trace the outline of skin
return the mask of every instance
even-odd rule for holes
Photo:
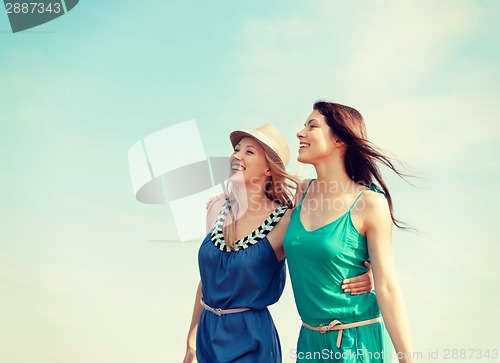
[[[322,226],[334,220],[342,215],[347,211],[361,191],[365,188],[351,180],[345,169],[344,162],[346,146],[332,131],[328,125],[324,116],[317,111],[313,111],[307,120],[302,130],[297,133],[300,144],[298,160],[302,162],[314,165],[318,176],[315,182],[319,187],[310,189],[304,200],[300,218],[305,228],[311,230]],[[397,352],[405,353],[413,351],[410,341],[409,329],[402,297],[396,278],[394,263],[392,235],[392,221],[387,201],[382,194],[367,190],[362,196],[352,211],[352,221],[357,230],[367,238],[368,249],[371,260],[378,303],[384,319],[385,324]],[[307,208],[310,201],[320,202],[326,200],[331,202],[322,204],[323,208]],[[412,358],[401,357],[400,362],[414,362]],[[303,191],[305,182],[301,187]]]
[[[237,144],[231,158],[231,172],[230,179],[238,190],[246,192],[234,195],[239,204],[245,206],[240,211],[236,224],[236,239],[242,238],[256,229],[279,205],[270,201],[265,195],[263,186],[271,175],[263,147],[253,138],[245,137]],[[201,280],[198,285],[190,327],[188,333],[187,344],[184,363],[196,362],[196,334],[198,322],[203,309],[199,302],[202,296],[201,291]],[[283,245],[283,238],[289,223],[291,210],[288,210],[279,222],[267,236],[278,261],[284,260],[285,256]],[[372,289],[372,281],[368,273],[360,276],[344,281],[345,291],[355,294],[366,293]],[[218,215],[224,204],[224,196],[221,195],[212,199],[207,206],[207,214],[206,233],[208,233],[215,222]]]

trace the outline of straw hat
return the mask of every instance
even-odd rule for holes
[[[281,133],[273,125],[265,124],[250,132],[237,130],[232,132],[230,135],[230,139],[233,147],[237,145],[242,138],[246,137],[250,137],[258,141],[275,162],[286,168],[290,159],[290,153],[287,142]]]

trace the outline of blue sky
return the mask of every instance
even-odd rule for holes
[[[498,204],[500,87],[500,5],[492,1],[322,1],[183,2],[81,1],[71,12],[45,25],[12,35],[6,14],[0,14],[0,149],[1,155],[0,188],[0,361],[5,362],[156,362],[181,360],[197,279],[197,243],[174,244],[149,242],[176,235],[169,206],[144,205],[134,200],[126,157],[130,147],[145,136],[182,121],[196,119],[205,151],[210,157],[230,154],[229,132],[237,128],[251,130],[264,123],[274,123],[289,140],[293,160],[298,150],[295,136],[317,99],[326,99],[354,106],[365,116],[369,137],[382,148],[393,153],[420,176],[413,187],[387,174],[395,201],[396,215],[420,229],[418,233],[395,231],[394,240],[399,279],[405,297],[416,350],[423,352],[459,348],[485,349],[498,348],[496,302],[500,298],[496,217]],[[271,309],[282,340],[284,362],[290,362],[289,351],[294,348],[300,324],[289,286],[280,302]],[[290,171],[300,168],[292,161]]]

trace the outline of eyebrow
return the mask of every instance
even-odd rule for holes
[[[314,121],[320,121],[317,119],[313,118],[311,119],[310,119],[304,123],[304,127],[305,126],[311,122]]]

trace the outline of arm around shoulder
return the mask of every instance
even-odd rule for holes
[[[282,217],[280,221],[275,225],[273,229],[268,235],[268,239],[276,255],[277,260],[281,261],[285,258],[285,254],[283,244],[283,239],[287,229],[290,219],[290,215],[292,211],[291,209],[288,209]]]

